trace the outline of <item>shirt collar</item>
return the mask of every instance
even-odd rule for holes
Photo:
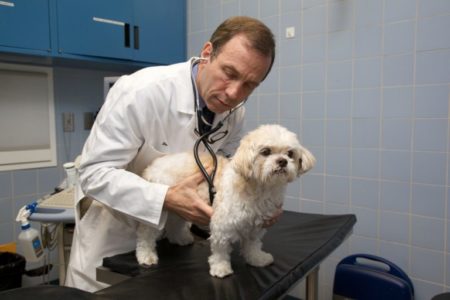
[[[194,79],[192,83],[196,85],[196,80],[198,72],[198,63],[194,65],[192,69],[192,75]],[[206,105],[203,99],[199,93],[199,103],[200,109],[203,109]],[[198,90],[197,86],[194,88],[196,88],[198,92]]]

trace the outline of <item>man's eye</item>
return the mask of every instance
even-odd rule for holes
[[[263,148],[260,152],[261,155],[265,156],[269,156],[271,153],[271,149],[269,148]]]
[[[252,83],[246,83],[245,85],[248,90],[253,90],[259,85]]]
[[[223,71],[227,78],[231,79],[236,76],[234,74],[231,70],[228,69],[224,69]]]

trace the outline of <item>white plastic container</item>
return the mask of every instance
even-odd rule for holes
[[[40,261],[43,257],[44,252],[41,240],[40,233],[36,229],[32,228],[28,222],[21,224],[22,231],[19,233],[18,239],[19,243],[24,252],[23,254],[28,262],[36,262]]]
[[[73,162],[68,162],[63,165],[63,166],[66,172],[67,177],[66,178],[67,185],[66,188],[70,188],[74,186],[77,182],[78,178],[77,177],[77,171]]]

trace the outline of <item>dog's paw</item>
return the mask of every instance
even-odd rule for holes
[[[247,263],[253,266],[258,267],[263,267],[269,265],[274,262],[273,256],[269,253],[263,251],[259,251],[257,252],[247,256],[246,259]]]
[[[225,261],[223,262],[219,262],[212,264],[210,262],[210,275],[215,277],[222,278],[223,278],[233,273],[230,262]]]
[[[141,266],[148,267],[155,265],[158,263],[158,257],[156,253],[150,252],[145,253],[137,252],[136,251],[136,255],[138,262]]]
[[[168,239],[170,243],[175,244],[182,246],[188,245],[193,243],[194,242],[194,238],[190,232],[184,232],[174,235],[168,235]]]

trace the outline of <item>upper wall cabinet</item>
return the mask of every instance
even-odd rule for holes
[[[160,64],[165,64],[185,60],[185,0],[173,0],[159,1],[137,0],[130,1],[120,0],[57,0],[58,34],[58,50],[61,54],[82,55],[98,57],[123,59]]]
[[[0,1],[0,46],[15,48],[21,50],[34,50],[46,52],[51,52],[50,35],[50,27],[49,4],[49,0],[9,0],[7,1]]]
[[[44,55],[51,58],[62,58],[79,59],[88,61],[129,63],[134,64],[168,64],[186,60],[186,0],[167,0],[163,1],[149,0],[8,0],[0,0],[0,52]]]
[[[122,59],[131,59],[132,55],[130,31],[133,15],[132,1],[114,0],[57,0],[58,37],[58,52],[65,54],[72,54]]]
[[[169,0],[161,1],[133,0],[135,11],[134,17],[135,21],[133,28],[134,47],[136,50],[134,53],[134,59],[138,61],[153,61],[156,59],[158,63],[165,64],[171,63],[176,57],[178,61],[182,61],[186,59],[186,7],[185,0]]]

